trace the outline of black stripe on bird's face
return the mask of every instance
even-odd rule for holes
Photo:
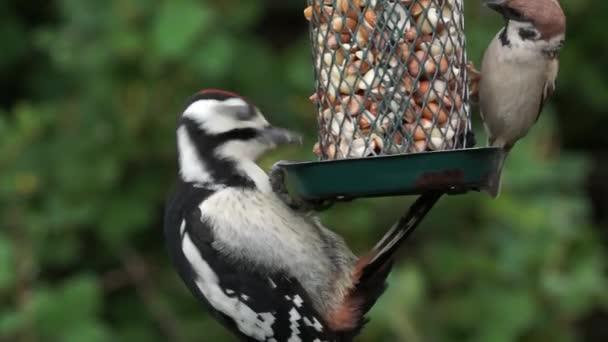
[[[259,136],[259,131],[254,128],[239,128],[216,134],[209,134],[200,128],[196,121],[190,118],[182,117],[180,120],[179,124],[185,126],[190,136],[194,141],[198,148],[204,148],[204,152],[208,152],[208,154],[212,154],[215,149],[225,143],[231,141],[245,141],[254,139]]]
[[[230,186],[236,186],[254,188],[255,184],[251,179],[237,170],[236,161],[218,156],[218,151],[221,146],[231,141],[246,141],[254,139],[258,136],[258,130],[251,128],[236,129],[215,135],[209,134],[202,130],[196,122],[190,118],[182,117],[179,122],[179,126],[184,126],[198,153],[198,156],[206,169],[210,172],[213,182]]]
[[[500,12],[503,16],[506,19],[519,22],[529,22],[530,20],[523,15],[520,11],[509,7],[503,7],[501,12],[500,10]]]

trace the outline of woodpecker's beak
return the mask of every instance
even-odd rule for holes
[[[302,144],[302,137],[300,134],[280,127],[268,126],[262,130],[262,135],[264,139],[271,143],[275,145],[296,144]]]

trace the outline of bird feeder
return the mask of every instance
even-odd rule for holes
[[[318,161],[306,162],[284,162],[279,165],[294,195],[309,201],[348,199],[362,197],[421,194],[436,191],[455,193],[484,190],[499,178],[502,150],[495,148],[474,148],[469,101],[470,87],[464,29],[463,0],[309,0],[303,15],[310,23],[315,89],[311,99],[315,105],[318,125],[318,140],[313,149]]]

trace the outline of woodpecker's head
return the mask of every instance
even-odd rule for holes
[[[485,0],[486,6],[501,14],[507,23],[506,28],[507,39],[520,41],[525,44],[539,49],[548,53],[557,53],[564,43],[566,27],[566,18],[558,0]]]
[[[275,127],[270,125],[258,108],[246,101],[243,97],[230,92],[218,90],[203,90],[191,96],[186,105],[178,126],[177,131],[180,172],[182,179],[189,182],[206,183],[223,183],[237,181],[250,178],[251,165],[265,152],[283,144],[301,143],[301,136],[284,128]]]

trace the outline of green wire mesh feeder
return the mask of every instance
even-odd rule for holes
[[[474,148],[474,137],[471,128],[469,98],[470,94],[464,29],[463,0],[309,0],[303,15],[310,21],[310,27],[316,91],[311,98],[317,107],[318,140],[313,149],[319,160],[312,162],[282,162],[276,165],[271,176],[276,191],[289,187],[291,197],[310,203],[331,202],[366,197],[436,193],[462,193],[473,190],[482,192],[499,179],[502,150],[495,148]]]

